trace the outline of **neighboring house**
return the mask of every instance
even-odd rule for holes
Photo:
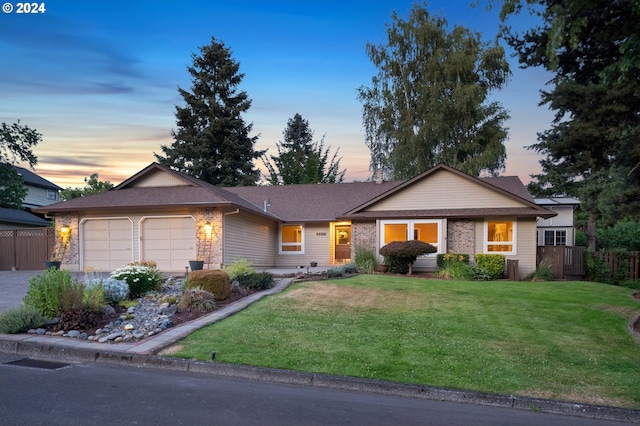
[[[0,207],[0,229],[32,228],[35,227],[44,227],[51,226],[51,222],[41,218],[25,210],[5,208]]]
[[[581,204],[578,199],[567,197],[549,197],[547,198],[533,198],[536,204],[557,213],[557,216],[538,219],[537,228],[537,244],[540,246],[575,246],[574,209]]]
[[[444,165],[439,165],[406,182],[372,182],[219,188],[154,163],[109,191],[41,208],[38,212],[56,216],[56,226],[70,226],[72,234],[71,244],[63,263],[67,269],[80,270],[88,267],[108,271],[135,260],[155,260],[161,270],[182,271],[199,253],[212,269],[242,258],[249,260],[255,267],[304,267],[313,262],[323,265],[337,264],[353,260],[356,246],[378,251],[380,247],[393,240],[420,239],[437,247],[439,254],[449,251],[464,252],[473,256],[478,253],[502,253],[509,259],[518,259],[521,277],[534,270],[536,263],[536,219],[553,217],[555,213],[535,204],[525,187],[517,177],[475,178]],[[416,262],[414,270],[435,270],[435,255],[427,255]]]
[[[59,202],[59,192],[63,189],[58,186],[45,179],[28,169],[20,167],[13,166],[14,170],[20,174],[24,180],[24,185],[28,188],[28,193],[23,202],[23,207],[29,210]]]
[[[23,201],[23,209],[0,208],[0,228],[18,228],[41,227],[51,226],[52,222],[44,219],[44,218],[31,213],[32,209],[56,203],[59,201],[59,192],[61,188],[27,169],[15,166],[12,167],[23,177],[25,186],[28,190],[28,194]]]

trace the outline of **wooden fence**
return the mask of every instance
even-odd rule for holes
[[[49,255],[55,242],[55,230],[52,228],[26,228],[22,229],[0,229],[0,270],[9,270],[13,269],[24,270],[41,270],[45,268],[45,261],[48,260]]]
[[[561,246],[538,246],[537,251],[537,265],[544,261],[550,264],[552,269],[554,279],[580,280],[584,278],[585,274],[585,247]]]
[[[617,276],[619,272],[626,272],[618,270],[623,267],[629,269],[627,271],[629,279],[638,280],[640,279],[640,252],[636,251],[634,252],[627,252],[628,258],[628,265],[626,261],[620,262],[616,253],[610,252],[597,252],[596,254],[599,259],[608,265],[612,276]]]

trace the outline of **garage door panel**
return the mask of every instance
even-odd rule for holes
[[[195,258],[196,235],[195,226],[195,220],[190,217],[172,217],[168,218],[147,218],[142,224],[141,231],[142,247],[141,252],[144,259],[156,261],[159,269],[169,271],[182,271],[188,265],[188,261]]]
[[[111,271],[119,267],[132,261],[132,235],[133,229],[132,222],[128,219],[118,218],[120,219],[94,219],[86,221],[83,225],[83,268],[92,267],[99,270],[106,271]]]

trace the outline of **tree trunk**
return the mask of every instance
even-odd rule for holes
[[[588,249],[595,253],[596,249],[596,220],[593,214],[588,215],[586,232],[587,240],[587,245]]]

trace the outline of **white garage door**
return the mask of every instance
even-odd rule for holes
[[[165,271],[184,271],[190,260],[195,260],[196,250],[196,231],[195,220],[191,217],[164,217],[162,218],[147,218],[142,222],[141,231],[141,246],[142,260],[155,260],[159,269]]]
[[[133,223],[128,219],[97,219],[84,222],[83,227],[83,268],[91,267],[99,271],[109,272],[121,266],[133,262],[132,239]]]

